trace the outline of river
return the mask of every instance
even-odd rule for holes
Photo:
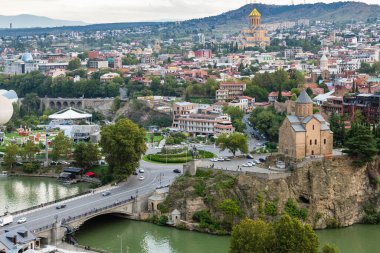
[[[208,253],[212,252],[221,253],[227,253],[229,248],[229,236],[216,236],[194,232],[179,230],[173,228],[158,226],[150,223],[127,220],[110,216],[104,216],[92,220],[90,223],[85,223],[75,235],[80,244],[93,247],[115,253],[121,252],[121,246],[124,253]],[[356,225],[348,228],[317,231],[321,244],[332,243],[339,247],[342,253],[374,253],[380,251],[380,226],[376,225]]]
[[[0,177],[0,216],[5,212],[7,207],[10,212],[20,210],[44,203],[60,199],[83,192],[88,189],[89,185],[84,183],[69,185],[64,185],[58,182],[57,179],[52,178],[32,177]]]
[[[224,253],[228,253],[229,243],[229,236],[215,236],[154,225],[149,223],[127,220],[110,216],[102,216],[84,224],[76,234],[76,236],[80,244],[106,250],[113,253],[120,252],[121,246],[124,253],[194,253],[207,253],[211,252]],[[15,211],[80,193],[88,189],[88,184],[63,185],[55,179],[51,178],[18,177],[0,177],[0,214],[4,213],[8,204],[9,211]],[[336,245],[340,248],[342,253],[371,253],[380,252],[380,225],[356,225],[348,228],[317,231],[321,244],[332,243]]]

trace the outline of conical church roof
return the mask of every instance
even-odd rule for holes
[[[254,9],[250,14],[249,17],[260,17],[261,15],[259,11],[255,8]]]
[[[305,90],[302,90],[296,102],[296,103],[300,104],[304,104],[313,103],[312,99],[310,97]]]

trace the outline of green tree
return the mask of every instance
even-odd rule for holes
[[[233,228],[231,237],[230,252],[233,253],[312,253],[318,253],[319,241],[317,236],[310,225],[301,223],[298,219],[289,217],[288,215],[284,215],[272,223],[266,223],[261,220],[254,221],[246,218]]]
[[[328,245],[325,245],[322,249],[321,253],[340,253],[340,250],[335,246],[330,244],[326,244]]]
[[[272,107],[266,108],[266,109],[258,107],[252,111],[250,119],[251,123],[255,126],[255,128],[266,135],[270,141],[274,142],[278,142],[278,134],[279,128],[285,116],[283,114],[275,112],[274,107]]]
[[[263,102],[268,100],[268,92],[266,89],[259,86],[258,85],[248,84],[247,87],[246,91],[243,93],[246,95],[255,98],[256,101],[259,102]]]
[[[347,153],[350,157],[354,158],[354,163],[358,165],[362,165],[373,160],[373,157],[378,153],[376,141],[368,126],[363,125],[359,125],[353,124],[349,133],[349,137],[346,143],[346,148],[343,152]]]
[[[21,155],[22,153],[23,158],[27,158],[30,161],[32,161],[35,156],[40,150],[39,146],[35,144],[35,143],[31,141],[27,141],[25,145],[23,146],[21,150]]]
[[[271,225],[266,223],[262,220],[258,220],[244,219],[237,225],[233,228],[230,241],[230,253],[269,253],[270,247],[269,243],[270,243],[272,235],[272,230]]]
[[[330,117],[329,121],[330,123],[330,128],[333,133],[334,133],[333,144],[334,147],[340,147],[344,146],[346,138],[346,132],[344,122],[341,116],[337,114],[333,113]]]
[[[11,168],[13,168],[13,166],[17,161],[17,156],[20,152],[18,145],[14,144],[10,144],[5,148],[4,157],[4,162]]]
[[[125,179],[138,168],[141,157],[146,151],[147,147],[145,143],[145,130],[139,127],[130,120],[126,119],[121,119],[114,125],[104,126],[101,131],[101,139],[100,144],[106,157],[106,159],[109,164],[110,172],[113,173],[116,179],[121,180]]]
[[[75,70],[81,68],[81,62],[80,58],[77,58],[70,60],[68,64],[68,70],[72,70],[70,71]]]
[[[301,221],[296,218],[292,218],[288,215],[284,215],[273,224],[274,240],[272,246],[272,252],[285,253],[292,253],[296,252],[301,253],[318,253],[319,241],[317,236],[310,225],[301,223]]]
[[[72,139],[66,136],[61,132],[53,139],[51,143],[52,149],[52,158],[56,160],[59,159],[63,158],[67,159],[71,153],[72,151],[71,149],[73,144]]]
[[[40,110],[41,101],[37,94],[35,93],[27,93],[22,102],[21,108],[20,108],[22,115],[37,115]]]
[[[231,199],[224,199],[219,205],[219,209],[226,215],[231,216],[235,216],[239,214],[241,210],[240,211],[240,207],[236,201]]]
[[[239,107],[233,106],[226,106],[223,108],[223,112],[229,115],[231,118],[232,123],[236,130],[236,131],[240,132],[244,132],[244,131],[246,127],[242,120],[245,114],[243,110],[242,111]]]
[[[244,154],[248,153],[248,137],[241,133],[233,133],[229,135],[225,134],[219,135],[216,141],[216,145],[218,145],[221,150],[225,150],[227,149],[235,156],[237,151],[240,150],[240,152]]]
[[[94,144],[90,142],[88,143],[83,142],[79,142],[79,143],[75,145],[73,154],[75,162],[81,167],[91,167],[97,164],[97,163],[100,159],[100,153],[98,147]]]

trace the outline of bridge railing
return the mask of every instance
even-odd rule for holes
[[[104,211],[118,206],[122,205],[126,203],[133,202],[136,198],[132,197],[134,198],[124,200],[122,201],[118,201],[110,205],[105,206],[100,208],[95,208],[87,212],[74,216],[70,216],[67,218],[63,218],[61,223],[63,224],[67,224],[68,223],[84,217]]]
[[[70,199],[71,199],[84,195],[91,193],[91,190],[86,190],[86,191],[74,195],[68,196],[64,198],[48,202],[44,203],[31,207],[22,210],[16,211],[11,213],[11,215],[15,215],[31,211],[37,209],[47,206],[63,201]],[[1,215],[0,217],[2,217]]]

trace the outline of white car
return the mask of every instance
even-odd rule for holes
[[[217,158],[218,161],[224,161],[224,158],[222,157]]]
[[[139,169],[139,173],[144,173],[145,172],[144,169]]]
[[[257,164],[258,164],[262,163],[258,160],[255,160],[253,161]]]
[[[242,167],[250,167],[250,165],[248,164],[242,164]]]
[[[140,176],[139,179],[141,181],[145,179],[145,177],[144,176]]]
[[[218,159],[217,158],[213,158],[209,160],[212,162],[218,162]]]
[[[23,217],[17,220],[18,225],[19,224],[25,223],[27,220],[27,218],[25,217]]]
[[[229,158],[225,158],[224,161],[231,161],[231,159]]]
[[[247,162],[247,164],[251,166],[255,166],[257,164],[254,162]]]

